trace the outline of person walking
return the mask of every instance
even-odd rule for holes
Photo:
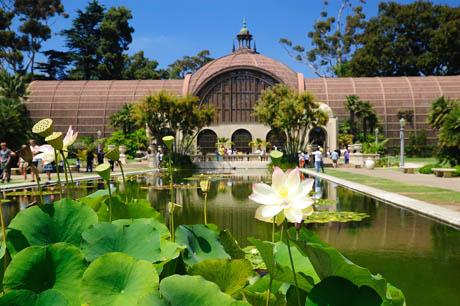
[[[98,165],[100,165],[104,163],[104,152],[101,150],[99,150],[98,154],[97,152],[97,157]]]
[[[11,166],[10,164],[12,152],[7,148],[7,144],[3,141],[0,145],[1,149],[0,150],[0,156],[2,172],[2,183],[6,182],[5,181],[5,179],[8,183],[10,181],[11,173]]]
[[[21,175],[23,175],[25,182],[27,179],[27,173],[28,163],[21,157],[19,157],[19,160],[18,165]],[[31,172],[33,172],[32,170]]]
[[[315,151],[312,153],[314,157],[315,169],[315,170],[318,174],[320,171],[321,164],[322,158],[322,154],[318,147],[317,147]],[[324,170],[323,171],[324,173]]]
[[[86,168],[86,172],[93,172],[93,168],[94,156],[91,150],[87,152],[86,161],[87,163]]]
[[[39,161],[36,157],[37,154],[39,154],[39,146],[36,145],[35,140],[31,139],[30,139],[29,143],[31,152],[33,156],[32,163],[37,169]],[[32,183],[33,182],[35,182],[35,175],[34,171],[31,170]],[[37,180],[39,179],[38,177]]]
[[[305,156],[303,152],[302,151],[298,151],[299,166],[300,168],[304,168],[305,162]]]
[[[331,156],[333,167],[333,168],[337,168],[338,164],[339,154],[338,155],[337,151],[333,151],[331,152]]]
[[[51,174],[54,170],[55,172],[55,161],[51,162],[45,165],[43,169],[45,172],[48,178],[48,181],[51,181]]]
[[[349,164],[349,154],[347,150],[345,150],[344,156],[345,160],[345,164]]]

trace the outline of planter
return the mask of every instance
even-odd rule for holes
[[[348,147],[348,152],[353,153],[354,147],[354,145],[353,144],[349,144]]]
[[[361,153],[362,149],[362,144],[354,144],[354,150],[356,150],[356,153]]]
[[[365,165],[366,169],[367,169],[371,170],[375,168],[375,160],[372,158],[370,157],[365,160]]]
[[[108,151],[109,151],[115,148],[115,145],[111,144],[109,144],[108,147]]]

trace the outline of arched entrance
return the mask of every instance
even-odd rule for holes
[[[216,148],[217,138],[217,134],[213,131],[209,129],[205,129],[200,132],[197,137],[197,144],[200,149],[200,151],[206,153],[210,153],[215,152]]]
[[[271,146],[269,147],[273,148],[275,146],[279,149],[283,148],[286,142],[286,136],[283,132],[278,130],[273,129],[267,134],[266,139],[267,140],[265,141],[270,142]]]
[[[308,140],[309,144],[314,145],[318,145],[322,147],[322,148],[326,148],[327,144],[327,138],[326,136],[327,134],[323,127],[316,127],[309,131]]]
[[[232,135],[231,141],[234,143],[233,147],[239,152],[247,153],[252,151],[251,146],[250,148],[249,144],[252,140],[252,136],[249,131],[248,131],[244,129],[237,129]]]

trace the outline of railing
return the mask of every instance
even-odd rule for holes
[[[268,154],[263,155],[257,154],[225,155],[208,154],[206,155],[192,155],[190,156],[193,162],[262,162],[260,161],[267,162],[270,160]]]

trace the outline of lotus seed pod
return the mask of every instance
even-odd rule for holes
[[[24,145],[23,145],[19,151],[17,153],[24,161],[30,164],[31,164],[33,160],[33,156],[32,152],[30,148],[30,146]]]
[[[174,137],[172,136],[166,136],[162,138],[163,142],[164,142],[168,149],[171,149],[172,145],[174,141]]]
[[[63,136],[62,132],[53,132],[51,135],[45,138],[45,141],[49,144],[56,150],[62,150],[63,146]]]
[[[210,187],[210,185],[211,185],[209,180],[204,180],[200,181],[200,187],[203,193],[205,193],[209,191]]]
[[[112,161],[119,161],[120,157],[120,152],[118,148],[119,147],[116,147],[108,151],[105,155],[105,157]]]
[[[104,163],[99,165],[95,168],[95,170],[101,178],[102,178],[107,181],[110,180],[110,164],[108,163]]]
[[[281,160],[282,156],[283,156],[283,152],[276,150],[272,150],[274,151],[271,151],[270,155],[272,162],[274,165],[278,165]]]
[[[32,132],[39,135],[43,137],[46,137],[52,134],[53,132],[53,123],[52,119],[48,118],[41,120],[34,125],[32,129]]]

